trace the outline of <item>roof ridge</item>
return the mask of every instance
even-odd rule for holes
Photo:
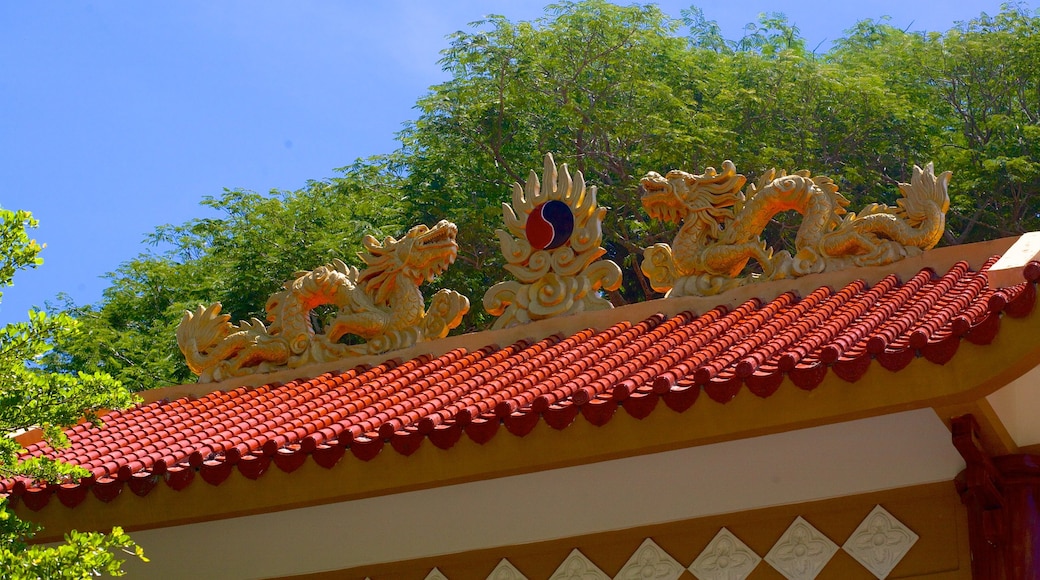
[[[326,372],[339,372],[364,364],[378,364],[391,359],[407,359],[424,354],[438,355],[461,345],[471,349],[491,344],[511,344],[521,340],[537,341],[556,333],[572,333],[585,328],[605,328],[622,321],[639,321],[657,312],[670,316],[686,310],[703,313],[719,305],[732,307],[754,297],[767,303],[784,292],[791,291],[804,296],[822,286],[843,287],[859,278],[871,285],[890,275],[909,278],[926,268],[945,272],[958,261],[964,261],[977,270],[993,264],[992,258],[1010,248],[1019,238],[1013,237],[978,243],[937,248],[886,266],[866,267],[814,274],[795,279],[770,281],[739,287],[719,295],[707,297],[676,297],[629,304],[612,309],[580,313],[498,330],[488,330],[447,337],[388,353],[345,358],[337,361],[272,372],[238,377],[219,382],[183,384],[139,393],[146,402],[190,395],[201,396],[219,390],[247,386],[254,387],[275,382],[312,378]]]

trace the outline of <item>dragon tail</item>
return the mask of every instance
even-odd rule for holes
[[[944,172],[937,177],[934,173],[934,163],[928,163],[923,169],[915,164],[910,184],[899,183],[898,186],[903,197],[897,201],[898,206],[906,214],[907,220],[916,225],[925,221],[934,214],[937,207],[940,213],[945,214],[949,208],[950,202],[947,189],[952,175],[951,171]]]

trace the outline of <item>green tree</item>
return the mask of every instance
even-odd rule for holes
[[[865,21],[850,30],[834,51],[835,60],[855,71],[871,71],[882,76],[893,91],[904,96],[914,109],[909,125],[929,140],[925,160],[934,160],[937,166],[954,171],[945,243],[967,243],[1040,229],[1040,90],[1040,17],[1019,4],[1005,4],[997,15],[982,14],[944,33],[907,33],[878,22]]]
[[[479,302],[491,285],[507,278],[494,229],[502,227],[501,204],[509,199],[512,182],[524,183],[547,151],[598,187],[600,204],[612,208],[603,227],[607,256],[623,266],[625,285],[609,297],[616,305],[656,297],[638,269],[644,247],[674,238],[675,226],[649,221],[641,206],[638,181],[646,172],[679,169],[697,172],[730,158],[751,180],[772,167],[830,175],[857,210],[873,200],[893,204],[913,165],[935,161],[938,169],[955,171],[945,244],[976,241],[1040,228],[1040,123],[1040,19],[1019,6],[1005,6],[997,16],[982,15],[943,34],[896,30],[883,20],[859,22],[823,53],[809,49],[797,26],[780,13],[762,14],[737,41],[723,39],[719,26],[693,7],[674,20],[652,5],[619,6],[604,0],[552,3],[540,19],[518,23],[494,14],[449,37],[440,62],[449,78],[417,101],[417,116],[399,135],[399,150],[354,164],[335,179],[310,183],[300,191],[264,195],[232,190],[202,203],[219,216],[156,229],[153,250],[118,268],[101,302],[73,310],[85,330],[46,364],[55,370],[103,369],[139,389],[192,380],[173,341],[183,309],[219,300],[234,318],[263,317],[264,302],[295,270],[314,267],[335,257],[350,258],[363,234],[396,235],[412,225],[447,218],[459,224],[459,259],[436,284],[467,294],[473,304],[462,330],[485,329],[491,322]],[[777,216],[764,235],[777,248],[795,233],[802,218],[791,212]]]
[[[542,153],[551,151],[598,188],[600,203],[613,209],[604,228],[611,235],[606,241],[608,257],[630,267],[624,290],[611,298],[617,303],[640,299],[651,292],[636,268],[636,256],[647,242],[664,233],[662,225],[648,223],[640,209],[638,180],[648,168],[673,167],[708,157],[706,147],[720,131],[711,114],[702,110],[701,103],[710,89],[709,75],[699,75],[710,51],[688,51],[686,41],[674,34],[679,24],[663,15],[656,6],[620,6],[599,0],[564,2],[549,6],[545,17],[534,22],[513,23],[497,15],[474,24],[474,31],[452,34],[440,64],[453,78],[435,87],[418,104],[420,117],[403,132],[401,153],[408,168],[408,212],[421,216],[426,207],[449,207],[461,227],[460,262],[473,268],[470,272],[456,268],[447,273],[457,289],[478,300],[491,285],[505,278],[494,230],[502,224],[501,204],[508,199],[512,182],[525,183],[530,169],[540,169]],[[483,327],[490,320],[477,307],[470,313],[469,326]]]
[[[153,250],[125,263],[108,276],[110,283],[98,305],[64,305],[80,322],[82,332],[60,344],[44,362],[48,369],[57,372],[75,372],[83,368],[106,371],[135,391],[189,382],[194,379],[176,343],[175,332],[185,310],[219,301],[234,320],[265,319],[264,307],[268,297],[296,272],[329,263],[334,257],[361,266],[357,256],[363,235],[400,235],[409,227],[400,218],[400,179],[389,159],[374,159],[342,169],[342,177],[314,182],[297,191],[274,191],[266,195],[244,190],[227,190],[219,197],[208,197],[201,203],[214,217],[200,218],[178,225],[160,225],[148,239]]]
[[[61,427],[73,426],[81,417],[96,423],[100,421],[96,413],[101,408],[120,408],[133,404],[133,396],[107,374],[99,373],[58,374],[42,371],[38,361],[58,342],[69,339],[76,331],[76,321],[65,314],[50,316],[38,311],[31,311],[28,322],[11,324],[0,329],[0,431],[6,435],[32,427],[42,428],[49,443],[56,448],[68,444]],[[0,499],[0,576],[13,579],[26,578],[88,577],[102,573],[119,574],[122,561],[113,551],[120,550],[143,557],[142,551],[117,527],[107,534],[70,532],[59,547],[45,547],[27,544],[36,526],[16,517],[4,499]],[[38,254],[42,248],[26,232],[37,224],[28,212],[0,209],[0,288],[10,286],[14,275],[19,269],[37,267],[41,262]],[[55,481],[88,475],[82,468],[43,458],[24,460],[19,459],[20,446],[12,436],[0,437],[0,479],[18,477],[41,481]]]
[[[454,34],[441,62],[452,79],[434,87],[419,103],[420,116],[402,136],[404,162],[409,166],[409,202],[455,208],[454,219],[467,222],[463,261],[483,275],[470,277],[466,291],[477,297],[502,277],[493,230],[501,221],[500,204],[507,199],[511,181],[524,182],[544,151],[553,151],[599,188],[601,203],[612,208],[604,227],[608,256],[626,267],[626,284],[615,304],[654,297],[637,266],[644,247],[674,237],[674,228],[648,221],[640,204],[638,179],[648,171],[678,168],[699,171],[729,158],[752,177],[768,168],[805,169],[833,176],[853,201],[876,200],[881,191],[893,202],[896,181],[909,179],[910,164],[927,160],[928,139],[915,130],[915,108],[879,74],[858,66],[854,70],[808,52],[798,30],[781,14],[764,14],[739,43],[721,42],[718,25],[695,10],[684,12],[685,38],[678,35],[680,25],[653,6],[622,6],[594,0],[553,4],[539,21],[514,23],[496,15],[475,24],[475,31]],[[765,237],[776,246],[798,228],[798,215],[780,215]]]
[[[946,134],[942,149],[950,168],[965,175],[954,199],[959,217],[954,241],[960,242],[998,235],[1009,235],[1040,229],[1040,74],[1040,19],[1016,5],[1006,5],[998,15],[991,17],[984,14],[950,31],[945,36],[929,38],[936,61],[926,77],[950,110],[954,129]]]

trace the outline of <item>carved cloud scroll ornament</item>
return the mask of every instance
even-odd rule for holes
[[[370,235],[362,239],[367,252],[359,254],[367,266],[362,272],[338,260],[309,272],[301,272],[270,298],[265,307],[270,327],[257,319],[231,324],[229,315],[221,313],[220,302],[186,312],[177,331],[178,344],[191,370],[200,376],[200,382],[217,381],[230,377],[337,360],[344,357],[380,353],[443,337],[458,324],[469,309],[469,299],[454,291],[443,289],[435,294],[427,311],[419,286],[447,269],[457,256],[456,225],[442,220],[432,228],[421,225],[413,227],[400,241],[388,236],[382,243]],[[312,326],[312,311],[322,305],[330,305],[336,309],[320,333]],[[350,345],[338,341],[347,334],[363,337],[365,343]]]
[[[641,267],[654,289],[672,296],[715,295],[751,281],[775,280],[852,267],[885,265],[934,247],[942,237],[949,203],[947,188],[952,173],[947,171],[936,177],[932,163],[922,169],[914,165],[911,183],[899,183],[901,195],[896,207],[871,203],[858,214],[845,211],[849,203],[831,179],[801,171],[791,175],[771,170],[743,193],[746,177],[737,173],[733,163],[726,160],[721,173],[710,167],[698,176],[674,169],[664,176],[651,171],[641,182],[645,192],[641,200],[650,217],[682,224],[671,246],[659,243],[645,250]],[[794,254],[786,250],[775,253],[760,236],[774,215],[790,209],[804,216],[795,240]],[[745,267],[752,258],[761,266],[762,274],[741,276]]]
[[[607,209],[597,206],[595,185],[587,189],[581,172],[577,171],[573,181],[565,163],[558,171],[552,156],[548,153],[544,159],[542,183],[532,170],[524,188],[514,183],[512,191],[512,205],[503,203],[503,215],[508,231],[496,230],[507,263],[505,267],[519,281],[503,281],[490,288],[483,298],[485,309],[498,318],[492,327],[497,329],[582,311],[612,308],[611,303],[600,295],[600,289],[615,290],[621,285],[621,270],[613,261],[599,259],[607,252],[602,246],[602,221]]]

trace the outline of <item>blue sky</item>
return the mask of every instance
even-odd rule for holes
[[[96,302],[107,285],[104,275],[148,248],[142,239],[162,223],[180,223],[205,214],[198,201],[230,187],[261,191],[301,188],[310,179],[324,179],[359,158],[395,150],[395,133],[416,114],[411,105],[432,85],[447,78],[437,64],[446,36],[493,12],[515,21],[542,16],[545,2],[522,0],[419,0],[258,2],[228,0],[164,2],[0,2],[0,207],[31,210],[41,223],[32,236],[45,245],[43,267],[19,273],[0,301],[0,324],[26,319],[26,312],[65,291],[79,304]],[[888,15],[894,27],[945,32],[955,22],[999,11],[1000,0],[946,0],[837,2],[733,0],[700,4],[706,17],[719,22],[727,39],[740,39],[744,25],[763,12],[780,11],[799,27],[810,48],[834,39],[857,21]],[[658,2],[664,12],[676,18],[690,1]]]

